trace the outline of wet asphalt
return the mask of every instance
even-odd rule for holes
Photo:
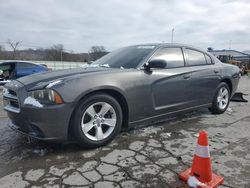
[[[107,146],[96,149],[89,150],[83,149],[75,144],[61,144],[51,143],[35,140],[30,140],[10,129],[7,125],[8,119],[6,114],[3,110],[3,105],[1,99],[0,118],[0,188],[19,187],[106,187],[188,187],[178,179],[178,173],[190,167],[199,131],[204,130],[208,132],[213,171],[218,174],[224,177],[225,181],[221,187],[250,187],[250,103],[243,103],[231,102],[228,110],[223,115],[213,115],[206,109],[204,109],[186,114],[179,115],[168,121],[161,123],[134,130],[123,132],[112,142]],[[241,78],[238,90],[244,93],[250,94],[250,78],[245,76]],[[245,96],[246,99],[250,100],[250,96]]]

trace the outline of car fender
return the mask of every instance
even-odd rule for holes
[[[92,87],[86,90],[79,95],[77,96],[76,101],[78,101],[78,103],[81,99],[90,94],[93,93],[106,90],[118,92],[120,94],[127,100],[126,96],[124,91],[119,88],[115,86],[109,85],[99,85],[101,86]]]

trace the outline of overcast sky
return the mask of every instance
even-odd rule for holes
[[[56,44],[63,44],[65,49],[77,52],[87,52],[92,45],[103,45],[108,50],[112,50],[123,46],[140,43],[163,42],[171,42],[171,31],[174,27],[174,42],[189,44],[206,49],[210,46],[216,49],[228,49],[230,39],[232,42],[232,49],[243,50],[250,50],[250,0],[244,0],[161,0],[65,0],[0,0],[0,45],[4,45],[7,50],[8,48],[5,42],[9,39],[16,41],[22,41],[21,46],[23,48],[47,47]]]

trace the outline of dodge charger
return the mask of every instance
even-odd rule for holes
[[[143,125],[166,120],[169,115],[181,113],[200,108],[208,108],[213,114],[221,114],[227,109],[232,95],[236,91],[240,76],[238,67],[220,62],[217,58],[205,51],[190,46],[175,44],[142,44],[121,48],[110,53],[89,65],[76,69],[54,71],[27,76],[10,82],[5,85],[3,91],[4,108],[7,112],[9,119],[8,125],[15,130],[31,137],[44,140],[63,141],[73,140],[85,147],[92,148],[105,145],[115,138],[121,129],[127,129],[139,125]]]

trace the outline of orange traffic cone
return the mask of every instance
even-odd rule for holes
[[[179,178],[184,181],[188,183],[190,187],[206,187],[213,188],[223,183],[224,179],[221,177],[213,173],[212,172],[211,162],[210,157],[207,133],[205,131],[201,131],[199,134],[197,146],[195,150],[195,154],[194,155],[191,170],[190,168],[179,174]]]

